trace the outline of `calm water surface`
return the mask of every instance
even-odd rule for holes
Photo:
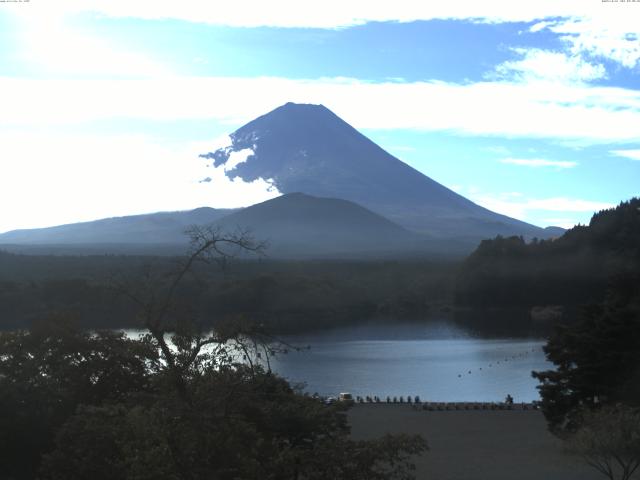
[[[445,322],[432,322],[427,325],[397,324],[393,326],[363,326],[316,333],[312,335],[288,336],[285,340],[299,346],[310,346],[308,350],[277,356],[272,362],[273,369],[293,383],[306,383],[305,390],[323,395],[334,395],[346,391],[356,395],[376,395],[384,399],[388,396],[419,396],[424,401],[501,401],[509,393],[516,402],[538,400],[537,381],[531,377],[531,371],[552,369],[553,365],[546,361],[542,349],[545,340],[514,338],[489,339],[480,337]]]
[[[295,346],[310,348],[279,355],[271,360],[272,369],[293,383],[303,384],[306,392],[335,397],[340,392],[351,392],[354,396],[378,395],[383,401],[388,396],[419,396],[424,401],[502,401],[508,393],[518,402],[538,400],[537,381],[531,377],[531,370],[550,370],[554,366],[546,361],[542,348],[545,340],[530,338],[484,338],[449,322],[431,321],[423,324],[409,323],[397,323],[393,325],[364,325],[310,334],[282,337],[285,341]],[[140,331],[129,330],[127,334],[136,339]]]

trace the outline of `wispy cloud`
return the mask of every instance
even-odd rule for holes
[[[468,196],[475,202],[491,210],[525,221],[544,226],[552,225],[561,226],[566,228],[581,222],[586,222],[593,212],[614,207],[612,203],[575,198],[561,197],[537,198],[528,197],[511,193],[493,194],[477,191],[474,193],[469,191]],[[555,216],[559,214],[561,217]]]
[[[562,212],[593,212],[614,207],[615,205],[607,202],[593,201],[589,200],[561,197],[552,197],[554,198],[538,199],[530,199],[525,202],[527,209],[531,209]]]
[[[544,82],[515,83],[494,81],[465,84],[438,82],[390,83],[373,83],[344,78],[303,80],[281,78],[187,77],[108,81],[104,80],[35,80],[0,78],[0,125],[46,125],[71,124],[97,120],[125,118],[153,120],[201,120],[225,122],[235,126],[252,119],[288,101],[324,104],[357,128],[388,129],[414,129],[426,131],[450,131],[462,134],[573,140],[586,145],[612,142],[637,141],[640,122],[640,91],[609,87],[568,86]]]
[[[513,48],[512,50],[521,58],[517,60],[507,61],[500,64],[488,76],[506,80],[526,82],[538,80],[568,83],[590,81],[605,78],[607,74],[603,65],[585,60],[580,55],[544,50],[536,48]]]
[[[632,160],[636,160],[640,161],[640,149],[637,149],[633,150],[613,150],[609,152],[612,154],[621,157],[627,158]]]
[[[625,5],[610,4],[600,9],[599,14],[587,16],[581,15],[563,20],[550,25],[546,28],[560,35],[574,54],[584,55],[594,58],[605,58],[631,70],[640,64],[640,44],[637,24],[637,20],[640,13],[640,4],[636,2],[624,2]]]
[[[358,25],[371,21],[393,21],[408,22],[418,20],[443,19],[463,19],[493,22],[526,22],[553,17],[580,18],[586,16],[594,17],[605,14],[630,15],[630,11],[605,7],[620,7],[581,0],[538,0],[534,2],[507,2],[503,0],[459,0],[455,2],[417,2],[413,0],[397,0],[393,2],[371,2],[367,0],[352,0],[348,2],[332,0],[301,2],[297,0],[275,0],[268,2],[257,0],[237,0],[233,2],[212,2],[205,0],[183,0],[179,2],[150,0],[59,0],[51,5],[52,10],[70,13],[93,12],[113,17],[151,19],[175,19],[193,22],[247,27],[260,26],[336,28]]]
[[[561,161],[542,159],[533,159],[511,158],[505,158],[500,160],[500,163],[517,165],[536,168],[545,167],[552,167],[564,169],[576,167],[578,163],[574,161]]]
[[[50,20],[86,13],[116,18],[133,18],[147,20],[161,20],[170,19],[189,22],[238,27],[261,27],[338,29],[374,22],[407,22],[438,19],[493,23],[510,22],[537,22],[530,27],[531,32],[550,31],[560,36],[570,52],[569,64],[576,63],[582,77],[602,74],[598,64],[588,60],[605,58],[627,68],[634,68],[640,61],[640,44],[638,40],[637,19],[640,14],[640,2],[607,2],[576,0],[538,0],[534,2],[509,2],[502,0],[461,0],[454,2],[417,2],[413,0],[397,0],[393,2],[371,2],[367,0],[330,0],[301,2],[297,0],[237,0],[233,2],[212,2],[205,0],[160,1],[156,0],[58,0],[54,2],[33,2],[28,6],[7,3],[2,9],[25,19],[36,17]],[[87,44],[66,42],[72,53],[92,63],[92,57],[82,52],[102,50],[89,39]],[[111,60],[116,63],[128,62],[126,51]],[[63,57],[67,54],[52,47],[50,51],[54,57]],[[39,33],[38,38],[50,38]],[[564,61],[559,56],[554,62]]]

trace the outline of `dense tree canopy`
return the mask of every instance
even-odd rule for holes
[[[634,198],[612,209],[595,213],[588,226],[576,226],[557,239],[525,241],[522,237],[498,238],[483,241],[472,255],[465,261],[456,281],[456,304],[480,307],[485,306],[518,306],[555,305],[576,306],[601,300],[611,277],[619,274],[640,273],[640,199]]]
[[[412,478],[410,456],[425,451],[424,441],[417,437],[399,436],[364,442],[351,441],[343,405],[326,404],[293,390],[285,381],[256,364],[236,363],[237,355],[209,357],[190,364],[184,391],[179,390],[152,342],[147,339],[131,340],[120,334],[106,332],[84,333],[58,319],[41,325],[32,331],[6,332],[0,335],[0,450],[3,478],[16,479],[194,479],[209,478],[232,479],[355,479]]]
[[[31,331],[4,332],[0,334],[0,441],[0,463],[7,478],[33,478],[40,462],[40,456],[52,448],[55,434],[80,405],[97,405],[113,402],[125,402],[152,389],[151,376],[158,368],[158,355],[147,343],[128,340],[122,333],[100,332],[93,335],[76,329],[69,319],[55,318],[45,322],[37,323]]]
[[[575,325],[558,327],[544,348],[547,358],[557,366],[555,370],[532,373],[541,382],[540,389],[543,410],[552,431],[558,433],[570,432],[579,426],[582,409],[597,408],[604,404],[621,403],[640,406],[640,277],[633,275],[618,276],[610,287],[606,301],[602,304],[585,307],[579,321]]]
[[[198,316],[211,326],[230,316],[244,315],[269,326],[272,331],[289,333],[350,324],[377,316],[418,318],[452,303],[452,282],[456,265],[451,263],[409,259],[396,261],[288,261],[265,258],[236,259],[227,270],[206,269],[201,265],[195,266],[193,275],[184,280],[179,293],[182,303],[196,307]],[[0,330],[28,328],[33,320],[55,312],[75,314],[83,327],[96,329],[113,328],[134,328],[138,325],[136,317],[138,311],[126,296],[119,295],[112,287],[114,278],[140,280],[150,273],[157,277],[172,274],[179,259],[175,257],[98,256],[70,257],[14,255],[0,252]]]

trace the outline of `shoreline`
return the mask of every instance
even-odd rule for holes
[[[379,400],[377,401],[353,401],[352,406],[363,406],[367,405],[376,406],[389,406],[408,407],[414,410],[439,411],[453,411],[476,410],[488,411],[491,410],[539,410],[539,401],[519,402],[514,402],[510,403],[504,402],[468,401],[447,401],[443,402],[425,401],[392,401],[390,402]],[[336,397],[327,397],[331,399]]]

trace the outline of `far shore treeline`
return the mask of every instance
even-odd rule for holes
[[[525,241],[522,237],[501,237],[483,241],[469,257],[463,260],[406,259],[398,260],[278,260],[265,257],[230,261],[217,270],[196,267],[179,291],[179,301],[198,311],[198,316],[210,326],[234,316],[244,316],[279,333],[298,332],[344,325],[370,320],[449,318],[481,331],[523,334],[548,333],[554,323],[572,323],[582,306],[603,301],[609,284],[616,278],[640,273],[640,200],[633,199],[614,208],[595,214],[588,226],[576,226],[557,239]],[[94,255],[77,256],[23,255],[0,251],[0,330],[23,328],[53,312],[73,315],[86,328],[138,328],[134,306],[121,292],[123,284],[139,287],[171,274],[179,262],[178,257],[156,256]]]

